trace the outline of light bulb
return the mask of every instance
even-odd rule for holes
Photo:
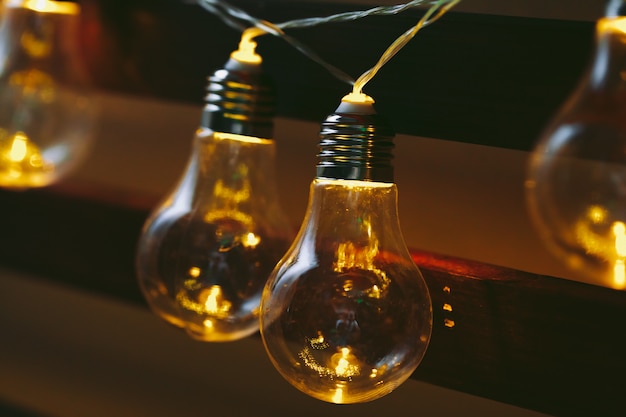
[[[259,306],[263,287],[274,266],[286,250],[293,237],[293,229],[280,206],[275,175],[275,144],[272,138],[274,106],[273,90],[259,63],[231,58],[223,69],[218,70],[210,77],[201,126],[195,134],[192,155],[179,184],[153,212],[144,226],[139,242],[136,264],[141,289],[152,310],[159,316],[176,326],[184,327],[193,338],[204,341],[229,341],[245,337],[259,330]]]
[[[80,7],[77,3],[42,0],[10,0],[5,2],[0,27],[0,187],[18,189],[46,186],[64,178],[85,158],[90,148],[96,113],[96,104],[91,95],[87,78],[80,62],[77,43],[80,38],[78,30]]]
[[[596,52],[590,69],[579,86],[541,137],[531,156],[526,186],[527,199],[531,219],[548,248],[581,278],[589,282],[615,288],[626,288],[625,262],[626,258],[626,236],[623,228],[626,223],[626,1],[620,0],[610,2],[606,15],[596,23]]]
[[[270,277],[264,291],[261,306],[261,335],[271,361],[282,376],[299,390],[315,398],[332,403],[350,403],[371,401],[389,393],[407,379],[421,362],[429,342],[432,326],[432,307],[428,289],[407,248],[400,229],[397,208],[397,188],[393,181],[392,154],[393,132],[373,109],[372,100],[352,100],[347,96],[337,110],[322,123],[317,175],[312,183],[307,213],[297,237]]]

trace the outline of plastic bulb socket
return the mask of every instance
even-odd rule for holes
[[[263,341],[272,363],[283,377],[299,390],[319,400],[335,403],[352,403],[372,401],[389,393],[408,378],[421,362],[429,342],[432,326],[432,308],[428,289],[406,246],[400,229],[397,210],[397,187],[389,179],[390,140],[376,127],[368,124],[377,116],[336,114],[329,117],[323,127],[318,175],[312,183],[307,213],[297,237],[270,277],[263,293],[261,317],[261,332]],[[377,181],[379,175],[388,179]],[[338,177],[328,179],[327,174]]]
[[[526,184],[527,201],[531,218],[547,247],[580,278],[588,282],[615,288],[626,288],[626,77],[626,16],[607,16],[597,22],[596,53],[589,72],[542,136],[532,154]],[[608,11],[624,11],[623,2],[613,2]]]

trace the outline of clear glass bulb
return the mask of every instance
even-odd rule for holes
[[[270,137],[272,128],[273,102],[257,69],[238,66],[235,70],[223,69],[216,72],[210,79],[202,127],[196,133],[191,158],[180,183],[147,220],[140,238],[137,256],[137,270],[141,289],[153,311],[168,322],[186,329],[192,337],[205,341],[231,341],[250,335],[259,329],[258,313],[263,287],[272,270],[291,242],[293,231],[279,204],[275,173],[275,143]]]
[[[619,15],[620,11],[626,12],[623,1],[613,1],[609,7],[607,16],[597,21],[596,53],[588,74],[540,139],[532,154],[526,184],[527,201],[532,220],[547,246],[574,271],[587,281],[615,288],[626,288],[626,17]]]
[[[45,186],[55,182],[67,175],[85,158],[91,146],[97,107],[90,93],[88,81],[80,60],[78,48],[80,7],[76,3],[41,0],[11,0],[4,3],[0,28],[0,187],[20,189]]]
[[[261,309],[261,334],[266,349],[273,364],[284,378],[301,391],[315,398],[332,403],[350,403],[371,401],[387,394],[409,378],[421,361],[429,343],[432,326],[432,308],[428,289],[406,246],[400,229],[397,208],[397,187],[390,179],[391,142],[381,132],[379,121],[372,115],[338,113],[329,117],[324,124],[317,178],[312,183],[307,214],[294,243],[276,267],[265,288]]]

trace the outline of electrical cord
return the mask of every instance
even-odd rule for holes
[[[306,56],[323,67],[339,80],[353,86],[353,94],[360,94],[363,88],[393,56],[397,54],[415,35],[421,29],[436,21],[461,0],[413,0],[403,4],[388,6],[379,6],[363,11],[346,12],[324,17],[316,17],[293,20],[276,24],[252,16],[245,11],[222,0],[197,0],[198,4],[208,11],[216,15],[228,25],[238,30],[243,31],[241,44],[254,45],[253,39],[266,33],[280,37]],[[284,29],[307,28],[324,24],[345,22],[352,21],[371,16],[393,15],[426,4],[431,5],[417,24],[406,31],[389,46],[374,66],[362,74],[356,81],[352,77],[333,65],[325,61],[311,49],[293,37],[285,33]]]

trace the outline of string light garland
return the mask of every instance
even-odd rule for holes
[[[365,84],[371,80],[379,70],[413,38],[419,30],[435,22],[449,10],[462,0],[439,0],[435,1],[415,0],[402,4],[389,6],[378,6],[367,10],[341,13],[324,17],[316,17],[297,19],[276,24],[250,15],[245,11],[222,0],[198,0],[199,5],[216,15],[231,27],[243,31],[242,43],[265,34],[269,34],[280,37],[306,56],[323,67],[339,80],[350,85],[356,85],[354,91],[359,93]],[[308,28],[324,24],[348,22],[372,16],[386,16],[393,15],[427,4],[431,5],[419,22],[396,39],[381,57],[374,67],[364,73],[357,81],[340,69],[325,61],[311,49],[293,37],[285,33],[284,29],[295,29]]]
[[[361,90],[420,29],[438,19],[461,0],[435,0],[420,20],[391,44],[375,65],[355,80],[327,62],[282,30],[357,19],[377,14],[394,14],[426,2],[419,0],[400,5],[274,24],[256,18],[222,1],[200,0],[200,4],[243,32],[239,46],[223,69],[217,70],[210,79],[202,123],[194,139],[194,153],[178,186],[153,213],[144,226],[137,254],[138,273],[142,290],[154,312],[172,324],[185,328],[191,337],[205,341],[233,341],[259,330],[271,361],[288,382],[312,397],[337,404],[371,401],[388,394],[408,378],[422,360],[432,332],[432,307],[427,285],[413,261],[402,236],[397,214],[397,193],[391,164],[394,131],[373,108],[374,100]],[[291,245],[270,172],[273,159],[272,123],[273,107],[260,68],[262,59],[256,52],[256,38],[267,33],[281,37],[354,88],[322,125],[319,160],[306,217],[299,234]]]
[[[336,110],[322,123],[316,177],[311,185],[309,205],[298,235],[268,278],[261,300],[260,311],[261,336],[270,360],[278,372],[293,386],[309,396],[323,401],[345,404],[371,401],[388,394],[409,378],[420,363],[429,344],[432,330],[432,305],[428,288],[403,239],[398,218],[397,195],[392,166],[393,130],[373,107],[374,99],[362,92],[364,86],[424,27],[440,18],[461,0],[440,0],[433,3],[419,21],[391,44],[372,68],[364,72],[352,85],[352,91],[344,97]],[[240,19],[254,25],[244,30],[237,54],[254,54],[255,38],[266,33],[280,36],[331,71],[338,78],[345,81],[349,78],[290,40],[283,29],[354,19],[380,13],[392,14],[423,3],[417,0],[400,6],[378,7],[366,12],[345,13],[325,18],[311,18],[274,25],[251,17],[241,10],[227,7],[219,0],[202,0],[208,10],[217,11],[238,28]]]

